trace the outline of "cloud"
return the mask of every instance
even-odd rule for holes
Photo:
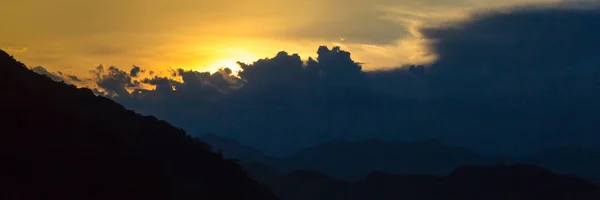
[[[557,98],[562,95],[573,97],[588,96],[595,88],[596,78],[588,75],[600,72],[598,55],[600,51],[600,39],[596,35],[600,35],[600,9],[587,9],[556,7],[526,7],[509,10],[477,14],[473,19],[444,27],[424,29],[423,34],[429,39],[437,41],[431,45],[431,49],[438,55],[438,60],[431,68],[431,74],[435,76],[441,87],[455,87],[468,92],[488,93],[506,98],[551,97]]]
[[[519,146],[529,144],[554,143],[558,141],[579,143],[599,139],[594,135],[592,120],[600,105],[595,99],[600,97],[600,81],[596,76],[600,71],[600,40],[597,36],[600,32],[600,10],[591,6],[584,9],[567,5],[556,5],[539,7],[531,6],[475,14],[470,20],[422,30],[425,37],[435,41],[430,47],[438,56],[437,62],[429,68],[428,78],[431,90],[437,95],[436,102],[442,108],[446,108],[445,115],[454,117],[453,124],[448,124],[446,129],[488,135],[505,135],[501,144]]]
[[[92,72],[97,89],[94,91],[99,95],[107,96],[124,102],[153,101],[161,101],[165,100],[174,101],[193,101],[198,100],[202,101],[211,99],[213,100],[240,86],[238,86],[240,79],[234,76],[231,69],[227,68],[223,68],[214,73],[202,72],[180,69],[171,70],[170,75],[165,77],[157,76],[151,70],[147,78],[139,75],[147,70],[135,65],[128,71],[122,70],[117,67],[113,66],[106,68],[101,65],[95,69],[90,71]]]
[[[564,66],[569,63],[586,61],[594,57],[600,47],[596,46],[600,41],[596,36],[600,31],[596,26],[600,24],[598,10],[571,9],[559,8],[544,9],[540,8],[532,8],[528,9],[515,9],[511,11],[486,13],[476,15],[474,19],[447,27],[424,29],[423,34],[429,39],[438,41],[432,48],[440,57],[437,64],[448,62],[467,65],[479,65],[489,62],[495,65],[521,65],[533,61],[546,66]]]
[[[62,72],[58,71],[57,73],[62,76],[66,77],[69,81],[78,82],[82,82],[82,80],[78,77],[74,75],[68,74],[66,74]]]
[[[131,76],[128,72],[121,70],[114,66],[110,66],[106,70],[104,66],[100,65],[96,69],[91,71],[95,76],[98,87],[102,89],[110,96],[127,96],[130,94],[127,88],[135,88],[140,85],[139,81],[133,80]]]
[[[305,56],[314,56],[312,46],[325,44],[331,46],[335,42],[343,43],[342,47],[353,52],[356,60],[366,63],[365,67],[376,68],[396,66],[418,60],[420,53],[412,53],[415,45],[404,46],[407,42],[414,43],[415,28],[439,21],[451,20],[473,9],[530,3],[545,3],[557,0],[507,0],[503,1],[481,0],[376,0],[372,1],[352,0],[315,0],[295,1],[255,0],[250,2],[242,0],[210,1],[206,0],[153,0],[152,5],[140,0],[110,0],[85,4],[72,0],[30,0],[13,2],[0,8],[5,17],[0,20],[4,30],[0,34],[0,43],[18,44],[30,48],[27,52],[20,54],[18,59],[35,66],[40,65],[52,70],[68,70],[79,75],[86,73],[87,69],[81,66],[95,66],[102,62],[107,65],[124,66],[134,63],[157,72],[168,66],[187,69],[206,70],[200,67],[210,67],[221,60],[244,59],[242,54],[227,52],[228,47],[253,53],[256,58],[265,57],[283,49]],[[361,49],[362,44],[381,46],[387,50]],[[59,11],[46,9],[61,4]],[[311,47],[311,49],[301,48],[298,44]],[[383,50],[388,56],[379,55]],[[407,56],[418,57],[411,60]]]
[[[412,140],[417,139],[436,138],[444,142],[494,153],[522,153],[561,144],[600,144],[595,121],[600,110],[600,81],[597,77],[600,71],[600,50],[598,10],[558,6],[545,6],[495,10],[481,12],[458,22],[418,30],[427,41],[434,41],[426,47],[439,58],[429,66],[405,66],[391,70],[365,71],[350,52],[342,48],[321,46],[316,51],[316,57],[303,59],[300,55],[282,51],[271,57],[248,63],[238,63],[243,70],[235,77],[230,69],[225,68],[213,73],[174,69],[166,76],[150,72],[148,77],[139,76],[142,69],[122,70],[115,67],[95,69],[99,89],[129,108],[165,119],[193,134],[211,132],[233,137],[271,153],[289,152],[298,148],[333,139],[362,139],[367,138]]]
[[[20,53],[28,51],[28,48],[23,46],[7,45],[0,45],[0,49],[4,50],[11,53]]]
[[[144,73],[145,71],[146,70],[142,70],[139,66],[134,66],[130,71],[130,75],[133,77],[139,77],[137,76],[141,73]]]
[[[77,84],[82,82],[82,80],[78,77],[74,75],[64,73],[60,71],[54,72],[50,72],[43,67],[42,66],[38,66],[31,69],[33,72],[47,76],[53,80],[59,82],[63,82],[71,84]]]
[[[304,25],[300,25],[284,31],[280,34],[290,39],[303,39],[323,41],[344,41],[345,43],[368,44],[393,44],[399,39],[412,36],[403,24],[397,21],[384,18],[386,13],[378,9],[374,4],[366,5],[359,7],[353,4],[350,6],[343,6],[340,3],[341,8],[336,8],[337,12],[321,13],[318,19]]]
[[[395,100],[410,96],[410,92],[396,91],[389,93],[394,86],[410,87],[413,82],[407,80],[419,79],[409,70],[398,70],[394,72],[402,75],[406,80],[394,80],[395,74],[384,78],[382,74],[371,74],[361,71],[361,65],[352,60],[350,53],[338,47],[329,48],[323,45],[317,49],[317,57],[308,59],[304,62],[299,55],[280,52],[271,58],[261,59],[252,63],[239,63],[243,71],[239,72],[239,77],[233,76],[230,69],[225,68],[213,73],[176,69],[169,77],[134,78],[123,70],[111,67],[107,73],[103,68],[96,69],[99,75],[98,86],[128,107],[149,114],[157,115],[185,128],[192,133],[213,132],[228,134],[237,134],[238,138],[256,143],[267,139],[279,142],[271,148],[292,148],[320,141],[325,138],[346,137],[362,137],[362,135],[337,135],[339,130],[353,131],[367,133],[371,130],[382,130],[391,129],[384,126],[393,120],[403,119],[413,121],[419,119],[396,113],[400,110],[410,110],[414,103],[394,105]],[[142,89],[139,84],[134,84],[137,79],[140,84],[149,84],[156,89]],[[386,88],[373,90],[378,84]],[[378,106],[383,106],[386,110],[381,110]],[[249,132],[257,134],[242,134]]]
[[[32,71],[37,73],[40,74],[45,75],[52,79],[52,80],[60,82],[60,81],[64,81],[63,77],[60,76],[55,74],[48,71],[44,68],[42,66],[38,66],[33,68],[32,67]]]

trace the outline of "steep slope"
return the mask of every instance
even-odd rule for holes
[[[268,189],[249,178],[237,163],[223,159],[220,154],[211,152],[209,145],[190,137],[183,131],[153,117],[139,115],[106,98],[95,96],[90,89],[81,89],[53,81],[47,77],[33,72],[4,52],[0,50],[0,89],[2,94],[0,108],[3,118],[0,123],[0,199],[128,199],[193,199],[238,200],[242,199],[255,200],[272,200],[277,199]]]

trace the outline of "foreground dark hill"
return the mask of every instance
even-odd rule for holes
[[[208,145],[190,137],[183,131],[153,117],[141,116],[106,98],[95,96],[90,89],[81,89],[56,82],[45,76],[36,74],[4,52],[0,50],[0,89],[2,102],[0,108],[3,117],[0,121],[0,199],[86,199],[90,200],[111,199],[186,199],[227,200],[231,199],[266,200],[278,199],[267,189],[249,178],[237,163],[223,159],[220,154],[212,152]]]
[[[271,183],[270,187],[284,200],[302,200],[306,199],[317,200],[447,200],[558,200],[595,200],[600,199],[600,187],[582,180],[552,173],[552,172],[535,166],[521,165],[503,166],[499,165],[486,167],[478,166],[463,166],[454,171],[450,175],[441,177],[435,176],[400,176],[379,172],[373,172],[366,177],[356,182],[351,182],[336,180],[318,172],[305,170],[297,171],[279,177]]]

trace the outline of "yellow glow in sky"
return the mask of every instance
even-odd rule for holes
[[[198,71],[209,69],[213,73],[217,71],[218,69],[227,67],[231,69],[235,72],[241,70],[237,63],[238,62],[251,63],[261,58],[249,52],[243,50],[237,49],[227,49],[225,54],[220,56],[225,59],[221,59],[214,61],[210,61],[210,64],[203,66],[198,67],[196,70],[200,70]]]
[[[310,0],[295,1],[269,0],[115,0],[93,1],[71,0],[3,0],[0,9],[0,48],[7,50],[29,66],[43,66],[50,71],[60,70],[64,72],[85,76],[90,69],[100,64],[127,69],[133,65],[156,71],[165,71],[169,68],[178,68],[213,71],[221,67],[237,68],[236,61],[250,62],[260,58],[271,57],[283,50],[293,53],[298,53],[305,59],[309,56],[315,56],[318,45],[338,45],[351,52],[354,59],[365,64],[365,69],[374,69],[399,66],[403,64],[432,61],[431,57],[423,56],[426,52],[418,30],[421,25],[430,25],[467,16],[468,12],[480,9],[534,3],[548,3],[556,0],[510,0],[506,1],[486,0]]]

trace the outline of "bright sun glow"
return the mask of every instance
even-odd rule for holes
[[[208,70],[212,73],[216,72],[218,69],[227,67],[231,69],[236,75],[238,70],[239,72],[241,69],[237,62],[251,63],[259,59],[258,57],[246,51],[238,49],[228,49],[222,54],[225,59],[221,59],[211,62],[203,68]]]

